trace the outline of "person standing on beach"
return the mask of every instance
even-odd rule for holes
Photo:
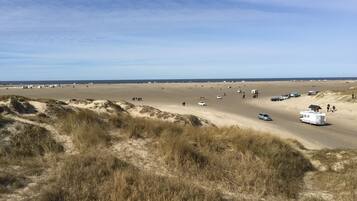
[[[327,107],[327,112],[331,111],[330,110],[330,104],[328,104]]]
[[[336,107],[334,105],[332,108],[332,112],[335,112],[336,111]]]
[[[352,97],[352,99],[355,99],[355,94],[353,92]]]

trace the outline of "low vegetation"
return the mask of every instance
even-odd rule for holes
[[[7,130],[2,130],[1,135],[2,141],[0,149],[0,157],[17,158],[43,156],[45,153],[52,152],[58,153],[63,151],[63,147],[59,144],[53,140],[48,131],[43,128],[35,126],[29,125],[18,125],[18,132],[11,132]],[[4,141],[6,137],[7,141]]]
[[[36,111],[36,110],[32,105],[28,103],[27,99],[26,99],[22,97],[18,97],[14,96],[9,98],[10,102],[9,104],[11,109],[16,112],[22,114],[28,114],[35,113]]]
[[[184,182],[147,174],[132,166],[106,153],[101,152],[100,154],[94,152],[85,154],[77,155],[67,158],[59,172],[58,176],[50,187],[42,193],[40,201],[52,201],[75,200],[79,201],[86,200],[120,201],[133,200],[171,200],[175,201],[188,200],[223,200],[219,193],[211,192],[207,192],[203,190],[184,183]]]
[[[317,188],[321,189],[326,192],[330,192],[334,196],[335,200],[352,201],[357,200],[357,151],[353,150],[321,150],[313,153],[312,159],[321,162],[321,167],[325,170],[317,172],[315,176],[313,181],[313,185]]]
[[[219,128],[212,126],[203,127],[199,118],[187,116],[191,123],[185,124],[173,123],[145,118],[134,118],[125,111],[117,110],[113,113],[104,114],[85,109],[72,108],[64,103],[48,101],[45,114],[28,116],[24,114],[22,118],[43,124],[55,123],[54,127],[60,135],[67,135],[79,152],[65,152],[64,147],[52,138],[53,134],[42,127],[21,123],[0,115],[0,199],[2,194],[11,193],[28,185],[34,176],[40,176],[47,171],[51,173],[45,177],[34,200],[49,201],[86,201],[157,200],[220,200],[299,200],[304,187],[304,177],[308,171],[315,171],[311,180],[315,190],[332,193],[335,198],[345,201],[356,200],[357,178],[357,152],[350,150],[326,150],[316,151],[306,150],[300,143],[285,141],[265,133],[234,127]],[[148,154],[155,165],[159,164],[165,172],[159,175],[154,169],[146,169],[126,158],[119,155],[114,151],[115,145],[131,146],[125,142],[145,142],[144,158]],[[322,164],[324,170],[316,171],[307,157]],[[327,200],[316,197],[303,197],[302,201]],[[237,199],[237,195],[248,195],[249,199],[242,196]],[[128,155],[135,159],[135,155]]]
[[[21,188],[25,186],[27,182],[27,180],[26,178],[22,176],[14,175],[10,173],[0,171],[0,194],[4,193],[8,193],[13,191],[16,189]]]
[[[230,189],[236,191],[255,193],[262,195],[282,194],[288,197],[296,197],[300,189],[305,171],[312,170],[312,166],[309,161],[303,155],[281,140],[266,134],[260,134],[255,131],[236,128],[216,128],[212,127],[200,128],[189,126],[184,126],[166,122],[122,116],[114,119],[114,125],[118,125],[119,128],[131,138],[152,138],[159,142],[156,146],[159,155],[163,156],[170,167],[178,170],[183,176],[192,177],[209,182],[217,182]]]
[[[63,146],[55,141],[51,136],[48,131],[40,127],[21,123],[1,117],[0,122],[1,122],[0,131],[0,201],[3,194],[8,194],[25,187],[29,183],[31,183],[31,178],[41,175],[47,166],[43,158],[47,154],[55,154],[63,152]]]
[[[107,126],[108,124],[98,115],[96,113],[89,110],[80,110],[77,112],[70,112],[63,115],[59,118],[58,125],[61,131],[65,134],[71,135],[74,143],[79,150],[84,150],[92,148],[98,146],[105,146],[109,142],[110,138],[108,134],[108,130]]]

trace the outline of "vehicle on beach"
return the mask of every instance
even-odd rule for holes
[[[300,121],[306,123],[314,125],[325,125],[326,123],[326,115],[325,113],[321,113],[320,110],[322,109],[320,106],[316,105],[310,105],[308,111],[304,111],[300,112]]]
[[[317,95],[319,92],[320,91],[311,90],[309,92],[308,90],[308,95],[311,96]]]
[[[276,101],[282,101],[282,97],[280,96],[273,96],[271,99],[271,101],[275,102]]]
[[[304,111],[300,112],[300,121],[304,123],[315,125],[321,125],[319,126],[326,125],[326,114],[323,113],[310,110],[308,111]]]
[[[280,96],[281,100],[286,100],[290,98],[290,96],[291,95],[288,94]]]
[[[259,119],[265,121],[272,121],[272,119],[268,114],[264,113],[259,113],[258,116]]]
[[[237,93],[242,93],[242,90],[237,90]]]
[[[222,96],[217,96],[217,99],[222,99]]]
[[[251,89],[251,94],[258,94],[259,93],[257,89],[253,89],[252,91]]]
[[[201,106],[207,106],[207,103],[206,103],[202,101],[198,102],[198,105]]]
[[[291,97],[296,97],[294,98],[299,97],[302,95],[298,92],[292,92],[288,95]]]

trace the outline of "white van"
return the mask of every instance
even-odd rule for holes
[[[253,89],[252,91],[251,89],[251,94],[258,94],[259,93],[257,89]]]
[[[310,110],[311,111],[304,111],[300,112],[300,121],[306,123],[314,125],[325,125],[326,123],[326,114],[324,113],[314,111]]]

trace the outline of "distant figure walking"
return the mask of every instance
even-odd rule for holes
[[[352,99],[355,99],[355,94],[352,94]]]
[[[328,104],[327,107],[327,112],[331,111],[330,110],[330,104]]]
[[[244,91],[243,94],[242,98],[245,99],[246,96]]]
[[[332,107],[332,112],[335,112],[337,110],[335,106]]]
[[[182,102],[182,106],[185,106],[187,104],[184,102]]]

